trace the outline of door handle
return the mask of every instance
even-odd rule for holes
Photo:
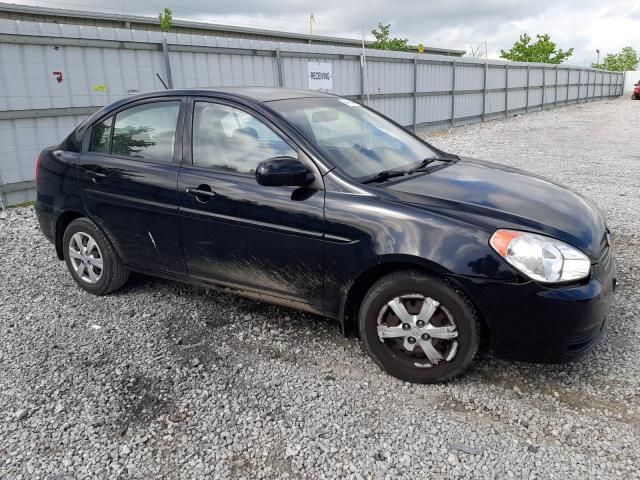
[[[94,183],[98,183],[108,176],[104,173],[98,171],[88,170],[89,171],[86,171],[87,176],[88,176],[92,179]]]
[[[211,188],[207,185],[204,184],[197,187],[188,187],[184,190],[186,194],[194,196],[196,200],[203,203],[216,196],[215,192],[211,191]]]

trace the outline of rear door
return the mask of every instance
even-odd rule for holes
[[[321,175],[311,161],[269,121],[257,113],[229,102],[197,99],[192,102],[185,122],[187,126],[185,158],[179,178],[178,193],[185,256],[190,276],[290,299],[320,308],[322,304],[324,264],[323,252],[324,212],[324,188],[268,187],[259,185],[255,179],[255,169],[259,162],[275,156],[291,156],[299,159],[314,172],[321,186]],[[212,192],[206,196],[189,194],[194,189]]]
[[[83,199],[88,213],[108,234],[127,264],[146,270],[184,274],[186,270],[180,242],[179,223],[176,190],[180,159],[182,154],[180,128],[186,102],[182,97],[165,97],[128,104],[121,109],[97,121],[85,135],[78,173],[83,192]]]

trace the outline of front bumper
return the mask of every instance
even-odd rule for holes
[[[611,300],[618,281],[617,269],[612,254],[607,254],[599,263],[594,265],[589,281],[581,285],[549,288],[532,281],[521,284],[509,284],[459,277],[454,278],[471,297],[488,325],[491,351],[496,357],[518,360],[545,363],[562,363],[574,361],[580,358],[595,346],[602,335]]]

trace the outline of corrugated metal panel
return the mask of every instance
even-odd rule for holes
[[[435,96],[419,97],[417,100],[417,123],[438,122],[448,120],[450,120],[452,115],[451,104],[451,95],[436,95]]]
[[[558,72],[558,84],[565,84],[565,86],[568,82],[569,76],[569,72],[565,69],[559,69]]]
[[[451,65],[443,64],[419,64],[417,74],[417,91],[420,92],[447,91],[451,90],[453,79],[453,69]]]
[[[369,106],[400,123],[404,125],[409,125],[412,121],[412,117],[413,99],[408,97],[398,97],[396,98],[385,98],[371,99]]]
[[[333,93],[359,97],[367,91],[371,96],[370,105],[404,125],[412,125],[414,118],[417,124],[451,122],[453,111],[460,124],[503,114],[507,104],[510,111],[539,106],[542,101],[543,65],[420,54],[414,86],[414,53],[367,50],[367,78],[361,81],[360,48],[276,42],[243,38],[217,37],[176,32],[168,33],[91,26],[28,22],[0,19],[0,115],[0,153],[4,154],[0,168],[0,185],[32,180],[35,158],[43,146],[59,142],[84,118],[78,114],[110,103],[132,93],[160,90],[164,88],[156,74],[167,80],[162,43],[164,39],[169,45],[169,58],[174,87],[178,88],[238,85],[278,86],[281,71],[284,87],[308,89],[308,61],[332,63]],[[581,68],[548,66],[545,75],[545,102],[565,101],[574,102],[580,94],[580,100],[622,93],[620,74]],[[460,91],[484,89],[485,68],[487,72],[487,95],[479,93],[465,94]],[[452,110],[453,64],[455,64],[455,105]],[[53,72],[62,72],[62,81],[58,82]],[[43,117],[42,113],[55,108],[60,109]],[[530,83],[527,106],[527,70]],[[439,95],[419,95],[431,92],[447,92]],[[508,87],[516,90],[505,90],[508,64]],[[557,100],[555,83],[556,71],[558,77]],[[20,192],[10,198],[22,198]]]
[[[477,90],[483,88],[484,65],[479,66],[456,66],[455,83],[455,90]]]
[[[492,89],[505,88],[506,84],[506,68],[503,66],[498,67],[490,65],[488,69],[487,76],[487,88]]]
[[[368,77],[369,93],[374,94],[405,93],[413,92],[413,63],[388,62],[372,61],[367,63],[368,71]]]
[[[509,68],[509,87],[511,88],[526,87],[527,83],[527,72],[526,68]]]
[[[573,70],[569,71],[569,82],[570,84],[574,84],[578,83],[580,74],[578,70]]]
[[[531,88],[529,94],[529,106],[540,106],[542,103],[542,88]]]
[[[527,94],[526,90],[514,90],[508,92],[508,105],[510,110],[521,109],[526,108]]]
[[[556,73],[555,69],[545,69],[544,74],[545,81],[545,85],[555,85],[555,77]]]
[[[212,87],[219,86],[277,86],[277,65],[274,57],[186,52],[170,52],[174,88]]]
[[[463,118],[482,115],[482,93],[474,93],[472,94],[456,94],[455,99],[455,112],[456,118]]]
[[[488,92],[486,100],[486,109],[487,113],[501,112],[505,110],[505,94],[502,92]]]
[[[565,86],[558,86],[557,91],[557,96],[558,94],[557,100],[560,101],[565,101],[567,98],[567,87]]]
[[[64,117],[34,118],[10,120],[0,120],[0,155],[2,159],[0,166],[0,178],[2,184],[15,183],[34,179],[36,158],[44,146],[57,144],[73,130],[84,118],[79,116],[66,116]]]
[[[577,98],[578,92],[578,87],[576,86],[569,86],[568,89],[568,99],[570,100],[574,100]]]
[[[529,84],[531,87],[542,86],[543,82],[543,78],[542,71],[541,69],[534,68],[530,68],[530,79]]]
[[[555,86],[551,86],[553,87],[545,87],[544,92],[544,103],[546,104],[553,103],[556,101],[555,94]]]

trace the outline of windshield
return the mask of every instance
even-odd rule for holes
[[[355,102],[341,98],[315,97],[283,100],[268,102],[270,106],[302,130],[309,139],[314,142],[333,164],[351,177],[362,180],[388,170],[407,170],[426,159],[438,157],[436,152],[401,128]]]

